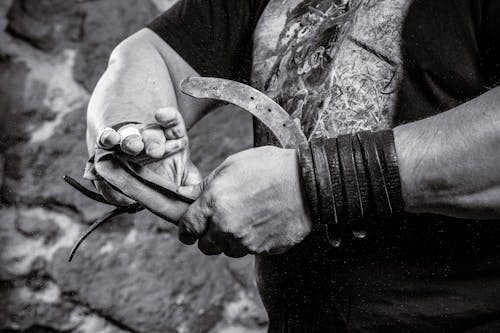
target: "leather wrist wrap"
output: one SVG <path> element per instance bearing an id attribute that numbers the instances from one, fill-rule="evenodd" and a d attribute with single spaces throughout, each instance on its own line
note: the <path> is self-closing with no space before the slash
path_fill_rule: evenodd
<path id="1" fill-rule="evenodd" d="M 352 235 L 357 238 L 363 238 L 374 225 L 375 219 L 390 216 L 403 211 L 403 204 L 397 157 L 392 129 L 376 132 L 362 132 L 351 135 L 344 135 L 331 139 L 320 139 L 311 141 L 309 145 L 304 145 L 299 148 L 299 157 L 306 194 L 313 218 L 313 223 L 325 225 L 329 242 L 334 246 L 339 246 L 342 238 Z"/>
<path id="2" fill-rule="evenodd" d="M 318 200 L 317 193 L 314 167 L 312 155 L 311 150 L 309 144 L 304 144 L 299 147 L 298 152 L 299 163 L 301 168 L 302 173 L 302 177 L 305 190 L 306 198 L 308 202 L 310 209 L 311 217 L 314 224 L 319 223 L 318 204 Z"/>

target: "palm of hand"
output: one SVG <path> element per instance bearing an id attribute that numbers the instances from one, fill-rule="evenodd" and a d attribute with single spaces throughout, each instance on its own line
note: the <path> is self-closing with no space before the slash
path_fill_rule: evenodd
<path id="1" fill-rule="evenodd" d="M 147 168 L 166 180 L 177 186 L 193 185 L 197 183 L 202 179 L 196 166 L 191 162 L 189 149 L 186 148 L 174 154 L 161 159 L 150 162 L 143 166 Z"/>

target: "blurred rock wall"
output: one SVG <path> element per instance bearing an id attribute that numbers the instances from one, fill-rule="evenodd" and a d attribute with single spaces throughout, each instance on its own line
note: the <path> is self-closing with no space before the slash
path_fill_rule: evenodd
<path id="1" fill-rule="evenodd" d="M 0 5 L 0 315 L 0 333 L 28 332 L 32 333 L 59 332 L 180 332 L 265 332 L 266 318 L 255 289 L 253 273 L 253 259 L 233 260 L 223 257 L 206 257 L 193 248 L 181 245 L 177 240 L 175 228 L 147 213 L 122 217 L 104 227 L 89 238 L 71 264 L 66 261 L 69 249 L 91 221 L 109 208 L 87 199 L 63 183 L 62 176 L 67 173 L 75 177 L 81 176 L 86 159 L 85 136 L 85 109 L 92 89 L 105 67 L 109 53 L 119 41 L 142 27 L 171 4 L 172 0 L 1 0 Z M 249 147 L 251 143 L 251 122 L 247 115 L 229 110 L 220 110 L 201 121 L 191 132 L 194 160 L 205 173 L 214 168 L 226 155 Z"/>

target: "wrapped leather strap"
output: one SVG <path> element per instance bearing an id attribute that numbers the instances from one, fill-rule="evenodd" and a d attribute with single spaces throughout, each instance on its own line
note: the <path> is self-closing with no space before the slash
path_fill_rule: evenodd
<path id="1" fill-rule="evenodd" d="M 376 211 L 376 215 L 381 216 L 386 216 L 391 214 L 391 205 L 390 200 L 381 162 L 377 149 L 375 141 L 376 136 L 369 132 L 359 132 L 357 136 L 362 146 L 363 152 L 364 162 L 369 173 L 367 178 L 370 182 L 371 194 Z"/>
<path id="2" fill-rule="evenodd" d="M 313 158 L 313 162 L 315 173 L 315 178 L 317 187 L 320 221 L 320 222 L 325 225 L 335 224 L 337 220 L 336 212 L 335 199 L 333 191 L 331 178 L 323 140 L 313 140 L 310 144 Z"/>
<path id="3" fill-rule="evenodd" d="M 346 221 L 348 216 L 343 188 L 338 149 L 337 138 L 325 140 L 324 145 L 325 153 L 327 158 L 330 174 L 330 179 L 332 183 L 333 200 L 335 205 L 335 215 L 336 219 L 332 223 L 327 225 L 327 235 L 329 243 L 333 246 L 336 247 L 340 246 L 342 237 L 342 228 L 341 221 Z"/>
<path id="4" fill-rule="evenodd" d="M 306 193 L 314 217 L 313 222 L 325 225 L 329 242 L 334 246 L 339 246 L 342 238 L 349 237 L 364 238 L 367 234 L 368 230 L 376 226 L 373 221 L 402 211 L 404 206 L 401 191 L 401 185 L 393 134 L 391 130 L 376 132 L 362 132 L 351 135 L 342 135 L 335 139 L 315 140 L 308 145 L 301 146 L 299 153 Z"/>
<path id="5" fill-rule="evenodd" d="M 319 224 L 318 201 L 315 174 L 313 160 L 311 150 L 309 144 L 304 144 L 299 146 L 298 153 L 299 163 L 301 168 L 303 184 L 305 189 L 306 198 L 310 207 L 311 217 L 314 224 Z"/>
<path id="6" fill-rule="evenodd" d="M 401 185 L 396 148 L 394 142 L 394 135 L 392 130 L 385 130 L 377 132 L 376 139 L 378 152 L 381 159 L 381 164 L 384 170 L 385 179 L 391 206 L 391 214 L 397 214 L 402 212 L 404 208 L 404 203 L 402 198 Z"/>
<path id="7" fill-rule="evenodd" d="M 351 136 L 349 135 L 342 135 L 337 138 L 338 142 L 338 151 L 340 163 L 340 168 L 343 181 L 343 186 L 346 203 L 348 221 L 355 221 L 361 219 L 363 216 L 362 206 L 359 194 L 359 187 L 353 150 Z"/>
<path id="8" fill-rule="evenodd" d="M 371 199 L 370 194 L 368 175 L 368 171 L 364 163 L 364 158 L 362 144 L 359 139 L 358 135 L 352 135 L 351 138 L 353 150 L 353 155 L 355 163 L 356 179 L 357 179 L 359 200 L 361 208 L 361 217 L 357 219 L 353 219 L 351 222 L 351 227 L 353 234 L 356 238 L 363 238 L 367 235 L 369 218 L 373 216 L 373 203 Z"/>

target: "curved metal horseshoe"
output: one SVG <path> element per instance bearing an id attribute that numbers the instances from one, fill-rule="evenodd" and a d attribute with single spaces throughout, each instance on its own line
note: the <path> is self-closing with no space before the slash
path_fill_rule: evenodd
<path id="1" fill-rule="evenodd" d="M 250 113 L 262 122 L 275 136 L 280 144 L 284 148 L 296 148 L 303 143 L 307 143 L 307 140 L 300 127 L 286 111 L 278 104 L 266 95 L 253 87 L 234 81 L 219 78 L 201 77 L 192 77 L 181 81 L 180 86 L 182 92 L 196 98 L 206 98 L 224 101 L 235 105 Z"/>
<path id="2" fill-rule="evenodd" d="M 192 77 L 182 81 L 180 85 L 182 92 L 195 98 L 208 98 L 227 102 L 235 105 L 250 113 L 262 122 L 274 135 L 283 148 L 294 149 L 303 143 L 308 142 L 300 127 L 282 107 L 263 93 L 245 84 L 225 79 L 201 77 Z M 153 177 L 144 170 L 132 170 L 126 161 L 122 161 L 133 175 L 140 178 L 147 184 L 162 193 L 187 203 L 192 203 L 196 198 L 185 197 L 178 193 L 175 186 L 171 186 L 161 179 Z M 132 214 L 144 209 L 139 203 L 128 206 L 118 206 L 93 223 L 89 228 L 79 239 L 70 251 L 68 261 L 71 261 L 78 248 L 87 237 L 100 226 L 115 216 L 126 213 Z M 113 205 L 99 194 L 84 187 L 71 177 L 65 176 L 64 180 L 74 188 L 90 198 L 105 204 Z"/>

